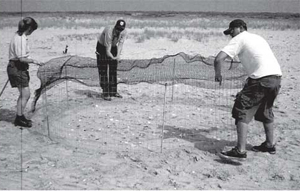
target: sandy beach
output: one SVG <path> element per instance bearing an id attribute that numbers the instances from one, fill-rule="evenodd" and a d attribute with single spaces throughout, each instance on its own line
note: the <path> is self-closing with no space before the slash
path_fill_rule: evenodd
<path id="1" fill-rule="evenodd" d="M 201 88 L 180 83 L 166 87 L 159 83 L 140 83 L 133 85 L 119 84 L 119 92 L 123 95 L 122 99 L 115 98 L 109 102 L 100 97 L 101 91 L 99 87 L 89 87 L 70 81 L 59 84 L 41 96 L 34 113 L 30 112 L 30 105 L 34 96 L 34 91 L 41 85 L 37 75 L 38 66 L 30 65 L 30 80 L 31 98 L 27 107 L 27 116 L 33 120 L 33 127 L 21 130 L 13 124 L 16 113 L 16 102 L 19 92 L 8 85 L 0 99 L 0 189 L 62 190 L 136 189 L 177 190 L 195 189 L 216 190 L 227 189 L 300 190 L 300 128 L 300 103 L 298 99 L 300 95 L 300 71 L 299 67 L 300 53 L 300 30 L 294 28 L 281 30 L 258 27 L 252 29 L 250 22 L 248 31 L 261 35 L 268 41 L 280 64 L 283 72 L 282 88 L 274 106 L 277 154 L 256 153 L 250 150 L 251 146 L 259 144 L 265 140 L 262 124 L 254 121 L 250 123 L 248 137 L 248 159 L 241 163 L 228 163 L 221 160 L 215 153 L 235 145 L 236 137 L 234 122 L 230 115 L 235 95 L 240 89 L 226 89 L 217 85 L 212 89 Z M 184 52 L 191 55 L 215 56 L 228 42 L 229 38 L 212 32 L 220 33 L 228 26 L 227 22 L 223 27 L 190 29 L 199 33 L 211 34 L 200 41 L 182 36 L 176 40 L 161 36 L 136 40 L 132 34 L 124 44 L 122 59 L 147 59 Z M 33 33 L 29 38 L 32 57 L 42 62 L 62 56 L 64 48 L 68 45 L 68 54 L 94 58 L 97 35 L 101 32 L 103 28 L 88 28 L 81 26 L 74 28 L 44 26 Z M 3 22 L 9 19 L 15 23 L 0 28 L 1 41 L 0 46 L 0 88 L 4 87 L 7 80 L 6 68 L 8 60 L 8 48 L 10 40 L 16 30 L 17 17 L 8 15 Z M 139 33 L 138 26 L 128 26 L 128 34 Z M 130 21 L 138 23 L 139 18 L 125 17 Z M 76 23 L 85 22 L 85 18 L 76 18 Z M 181 31 L 175 27 L 167 30 Z M 162 126 L 164 129 L 162 142 Z"/>

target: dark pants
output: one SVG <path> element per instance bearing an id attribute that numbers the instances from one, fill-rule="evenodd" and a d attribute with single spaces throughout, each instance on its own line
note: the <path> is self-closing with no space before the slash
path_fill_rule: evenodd
<path id="1" fill-rule="evenodd" d="M 98 42 L 97 45 L 96 51 L 98 52 L 97 57 L 97 64 L 99 75 L 100 87 L 102 88 L 104 96 L 113 95 L 117 93 L 117 71 L 118 61 L 112 59 L 106 55 L 106 47 L 102 45 Z M 112 55 L 115 56 L 117 55 L 117 47 L 112 47 L 111 50 Z"/>

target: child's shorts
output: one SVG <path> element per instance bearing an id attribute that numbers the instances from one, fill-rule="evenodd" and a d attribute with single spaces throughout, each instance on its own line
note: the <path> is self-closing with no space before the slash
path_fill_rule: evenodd
<path id="1" fill-rule="evenodd" d="M 7 72 L 10 83 L 12 88 L 18 87 L 22 88 L 25 87 L 29 87 L 30 76 L 29 75 L 28 68 L 28 64 L 26 63 L 22 63 L 18 61 L 9 61 L 9 63 L 7 67 Z"/>

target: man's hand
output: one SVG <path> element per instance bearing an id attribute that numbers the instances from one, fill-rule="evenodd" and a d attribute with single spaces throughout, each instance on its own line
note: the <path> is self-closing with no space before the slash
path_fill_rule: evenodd
<path id="1" fill-rule="evenodd" d="M 215 77 L 215 81 L 220 83 L 218 84 L 221 85 L 222 83 L 221 67 L 221 64 L 226 61 L 224 60 L 229 57 L 225 52 L 221 51 L 222 52 L 219 52 L 214 61 Z"/>
<path id="2" fill-rule="evenodd" d="M 222 75 L 220 74 L 216 74 L 215 77 L 215 82 L 219 82 L 220 87 L 222 83 Z"/>
<path id="3" fill-rule="evenodd" d="M 120 60 L 120 56 L 116 56 L 116 60 L 119 61 Z"/>
<path id="4" fill-rule="evenodd" d="M 42 64 L 42 63 L 36 60 L 32 60 L 34 61 L 32 62 L 33 64 L 41 66 Z"/>
<path id="5" fill-rule="evenodd" d="M 118 60 L 118 58 L 119 57 L 116 56 L 112 57 L 112 60 Z"/>

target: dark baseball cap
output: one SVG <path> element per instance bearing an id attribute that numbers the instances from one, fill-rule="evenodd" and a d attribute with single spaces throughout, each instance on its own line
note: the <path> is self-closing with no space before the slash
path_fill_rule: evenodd
<path id="1" fill-rule="evenodd" d="M 123 20 L 121 19 L 117 21 L 115 27 L 117 29 L 120 31 L 124 30 L 126 25 L 126 22 Z"/>
<path id="2" fill-rule="evenodd" d="M 243 27 L 246 31 L 247 29 L 247 25 L 243 20 L 239 19 L 234 19 L 236 20 L 231 21 L 229 25 L 229 28 L 223 32 L 225 35 L 229 35 L 231 33 L 232 29 L 236 28 L 237 27 Z"/>

